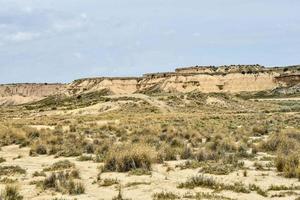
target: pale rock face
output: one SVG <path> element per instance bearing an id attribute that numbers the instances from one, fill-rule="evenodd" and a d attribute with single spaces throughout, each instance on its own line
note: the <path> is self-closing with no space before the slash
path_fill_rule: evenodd
<path id="1" fill-rule="evenodd" d="M 137 91 L 138 83 L 138 79 L 134 78 L 130 79 L 120 78 L 121 79 L 113 78 L 97 78 L 93 79 L 89 79 L 79 80 L 75 81 L 66 88 L 70 91 L 76 91 L 72 93 L 74 94 L 75 93 L 76 94 L 92 92 L 99 91 L 107 89 L 112 93 L 117 94 L 129 94 L 133 93 Z"/>
<path id="2" fill-rule="evenodd" d="M 168 73 L 148 74 L 141 77 L 131 77 L 111 78 L 107 77 L 95 78 L 91 78 L 76 80 L 69 84 L 18 84 L 0 85 L 0 105 L 13 105 L 26 103 L 39 100 L 52 95 L 59 94 L 68 95 L 68 96 L 99 91 L 106 91 L 110 93 L 119 95 L 126 94 L 141 93 L 147 91 L 178 92 L 187 93 L 185 92 L 197 91 L 205 93 L 216 92 L 224 93 L 225 92 L 233 93 L 244 92 L 255 92 L 267 90 L 271 90 L 285 86 L 289 86 L 297 84 L 300 82 L 300 75 L 294 71 L 298 69 L 293 69 L 288 71 L 294 73 L 287 73 L 282 69 L 265 68 L 261 71 L 249 72 L 235 72 L 235 70 L 240 69 L 236 67 L 231 67 L 230 70 L 234 72 L 222 73 L 214 73 L 218 70 L 223 70 L 223 68 L 213 70 L 213 73 L 182 73 L 174 72 Z M 205 68 L 202 70 L 211 70 L 214 68 Z M 192 68 L 186 70 L 194 70 Z"/>
<path id="3" fill-rule="evenodd" d="M 60 93 L 65 86 L 64 84 L 10 84 L 6 85 L 0 85 L 0 105 L 13 105 L 26 103 L 40 100 L 48 96 Z"/>
<path id="4" fill-rule="evenodd" d="M 159 84 L 162 91 L 171 92 L 190 92 L 196 90 L 206 93 L 213 92 L 229 92 L 233 93 L 245 91 L 257 91 L 270 90 L 276 88 L 280 83 L 276 82 L 274 77 L 278 76 L 280 74 L 274 73 L 245 74 L 235 73 L 224 75 L 212 75 L 202 74 L 186 76 L 181 75 L 164 78 L 144 80 L 141 84 L 141 88 L 145 90 L 146 89 L 156 84 Z"/>

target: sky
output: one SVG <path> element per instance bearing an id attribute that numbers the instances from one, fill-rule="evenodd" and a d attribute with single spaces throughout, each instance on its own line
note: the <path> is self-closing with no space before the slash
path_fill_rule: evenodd
<path id="1" fill-rule="evenodd" d="M 267 66 L 300 64 L 300 0 L 295 0 L 0 0 L 0 83 L 35 82 L 69 82 L 75 79 L 86 77 L 107 76 L 139 76 L 144 73 L 155 72 L 172 71 L 177 67 L 200 65 L 247 64 L 261 64 Z"/>

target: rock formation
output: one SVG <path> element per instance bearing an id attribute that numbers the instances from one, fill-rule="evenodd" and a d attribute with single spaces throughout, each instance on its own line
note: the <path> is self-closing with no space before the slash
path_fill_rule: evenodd
<path id="1" fill-rule="evenodd" d="M 18 84 L 0 85 L 0 105 L 11 105 L 27 103 L 32 101 L 36 101 L 55 94 L 74 95 L 105 90 L 112 94 L 125 94 L 155 92 L 185 92 L 198 91 L 206 93 L 215 92 L 225 92 L 236 93 L 245 91 L 252 92 L 271 90 L 282 87 L 290 87 L 300 83 L 300 65 L 281 67 L 277 67 L 267 68 L 257 64 L 255 65 L 226 65 L 217 67 L 215 66 L 197 66 L 182 68 L 178 68 L 173 72 L 144 74 L 142 77 L 111 77 L 89 78 L 76 80 L 69 84 Z"/>

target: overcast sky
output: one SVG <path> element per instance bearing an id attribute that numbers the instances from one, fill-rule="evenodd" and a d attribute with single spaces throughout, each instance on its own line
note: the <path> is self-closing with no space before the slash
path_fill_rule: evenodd
<path id="1" fill-rule="evenodd" d="M 77 78 L 95 76 L 136 76 L 146 72 L 171 71 L 180 66 L 204 65 L 240 64 L 287 65 L 300 63 L 300 0 L 294 0 L 0 0 L 0 83 L 23 82 L 67 82 Z"/>

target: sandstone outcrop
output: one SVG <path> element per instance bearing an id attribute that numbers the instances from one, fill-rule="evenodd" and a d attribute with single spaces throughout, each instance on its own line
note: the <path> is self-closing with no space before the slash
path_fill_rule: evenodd
<path id="1" fill-rule="evenodd" d="M 0 105 L 13 105 L 22 104 L 34 101 L 37 101 L 49 96 L 52 95 L 58 94 L 62 92 L 65 86 L 64 84 L 37 84 L 25 83 L 23 84 L 4 84 L 0 85 Z"/>
<path id="2" fill-rule="evenodd" d="M 298 65 L 283 67 L 276 67 L 268 68 L 257 64 L 255 65 L 226 65 L 217 67 L 215 66 L 197 66 L 182 68 L 178 68 L 173 72 L 157 73 L 145 74 L 141 77 L 104 77 L 80 79 L 76 80 L 69 84 L 16 84 L 0 85 L 0 105 L 10 105 L 21 104 L 39 100 L 52 95 L 61 94 L 69 96 L 98 91 L 105 91 L 111 94 L 127 94 L 140 93 L 163 92 L 186 92 L 197 91 L 205 93 L 216 92 L 228 92 L 232 93 L 245 92 L 255 92 L 267 90 L 272 90 L 285 87 L 291 87 L 300 83 L 300 66 Z"/>

